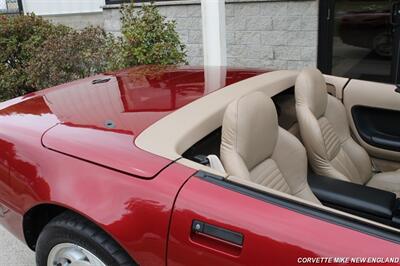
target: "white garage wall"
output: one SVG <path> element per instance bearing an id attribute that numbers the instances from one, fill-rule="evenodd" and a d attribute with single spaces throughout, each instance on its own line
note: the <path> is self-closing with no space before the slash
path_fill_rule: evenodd
<path id="1" fill-rule="evenodd" d="M 102 11 L 101 7 L 105 4 L 105 0 L 23 0 L 23 8 L 25 13 L 34 13 L 38 15 L 51 15 L 66 14 L 79 13 L 100 12 Z"/>

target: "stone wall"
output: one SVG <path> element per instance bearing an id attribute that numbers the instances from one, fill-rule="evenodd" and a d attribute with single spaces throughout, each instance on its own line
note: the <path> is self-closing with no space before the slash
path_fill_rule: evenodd
<path id="1" fill-rule="evenodd" d="M 308 66 L 316 66 L 317 38 L 318 12 L 318 4 L 316 0 L 278 1 L 264 0 L 226 0 L 226 20 L 228 65 L 242 67 L 265 67 L 275 69 L 298 69 Z M 176 20 L 177 28 L 182 40 L 187 46 L 189 65 L 201 65 L 203 61 L 202 40 L 201 9 L 199 0 L 182 0 L 184 1 L 156 2 L 161 13 L 169 19 Z M 120 20 L 119 5 L 105 6 L 103 11 L 105 31 L 120 35 Z"/>
<path id="2" fill-rule="evenodd" d="M 63 24 L 76 29 L 80 30 L 87 26 L 91 26 L 89 25 L 103 27 L 104 20 L 103 13 L 101 12 L 94 12 L 92 13 L 69 14 L 63 15 L 44 15 L 43 17 L 51 21 L 56 24 Z"/>
<path id="3" fill-rule="evenodd" d="M 276 69 L 298 69 L 308 66 L 316 66 L 318 12 L 318 6 L 316 1 L 262 1 L 249 3 L 245 3 L 238 1 L 238 3 L 227 3 L 226 8 L 227 51 L 228 61 L 228 65 L 254 67 L 264 67 Z"/>

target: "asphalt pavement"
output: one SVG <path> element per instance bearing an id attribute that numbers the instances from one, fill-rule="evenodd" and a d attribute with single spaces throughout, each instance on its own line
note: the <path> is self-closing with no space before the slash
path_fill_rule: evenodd
<path id="1" fill-rule="evenodd" d="M 35 266 L 35 257 L 34 252 L 31 251 L 27 246 L 17 239 L 12 235 L 4 228 L 0 225 L 0 266 Z"/>

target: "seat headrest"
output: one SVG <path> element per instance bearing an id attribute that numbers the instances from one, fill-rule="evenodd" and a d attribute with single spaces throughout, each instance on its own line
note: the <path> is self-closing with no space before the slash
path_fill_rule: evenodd
<path id="1" fill-rule="evenodd" d="M 278 133 L 278 123 L 276 110 L 273 101 L 262 92 L 253 92 L 238 99 L 229 104 L 227 108 L 223 119 L 221 148 L 226 152 L 237 153 L 242 158 L 248 169 L 251 169 L 272 155 L 277 141 Z"/>
<path id="2" fill-rule="evenodd" d="M 296 80 L 295 87 L 295 91 L 296 105 L 306 106 L 310 109 L 314 116 L 318 118 L 322 116 L 325 112 L 327 105 L 327 96 L 328 98 L 326 83 L 324 78 L 322 74 L 318 69 L 314 68 L 306 68 L 301 71 Z"/>

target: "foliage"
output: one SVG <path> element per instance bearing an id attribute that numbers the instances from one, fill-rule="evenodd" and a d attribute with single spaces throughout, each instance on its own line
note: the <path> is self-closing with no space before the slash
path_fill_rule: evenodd
<path id="1" fill-rule="evenodd" d="M 35 56 L 36 47 L 40 46 L 49 36 L 57 35 L 61 35 L 70 30 L 66 26 L 54 25 L 37 16 L 31 14 L 23 16 L 10 16 L 0 15 L 0 101 L 6 99 L 18 96 L 35 90 L 35 88 L 28 84 L 29 74 L 26 68 L 28 64 Z"/>
<path id="2" fill-rule="evenodd" d="M 122 37 L 117 38 L 110 34 L 106 34 L 102 29 L 94 27 L 87 27 L 81 31 L 77 31 L 67 26 L 55 25 L 33 14 L 13 16 L 0 15 L 0 101 L 23 95 L 38 90 L 95 74 L 100 72 L 140 65 L 172 65 L 185 63 L 186 54 L 185 47 L 180 41 L 175 22 L 166 20 L 154 5 L 150 4 L 143 5 L 141 9 L 132 4 L 124 6 L 121 10 Z"/>
<path id="3" fill-rule="evenodd" d="M 186 52 L 184 44 L 180 40 L 179 35 L 176 30 L 176 22 L 166 20 L 166 18 L 160 14 L 157 8 L 153 4 L 147 5 L 143 5 L 142 8 L 138 8 L 132 3 L 121 8 L 121 20 L 122 26 L 121 30 L 123 37 L 115 41 L 114 44 L 116 46 L 115 53 L 110 63 L 110 67 L 115 69 L 138 65 L 170 65 L 186 63 Z"/>
<path id="4" fill-rule="evenodd" d="M 107 70 L 107 61 L 111 51 L 108 46 L 111 36 L 106 34 L 103 30 L 97 27 L 88 27 L 81 31 L 71 30 L 65 34 L 60 36 L 55 35 L 48 38 L 41 46 L 36 49 L 35 55 L 35 59 L 28 63 L 27 71 L 29 75 L 28 83 L 35 88 L 44 88 L 89 76 Z"/>

